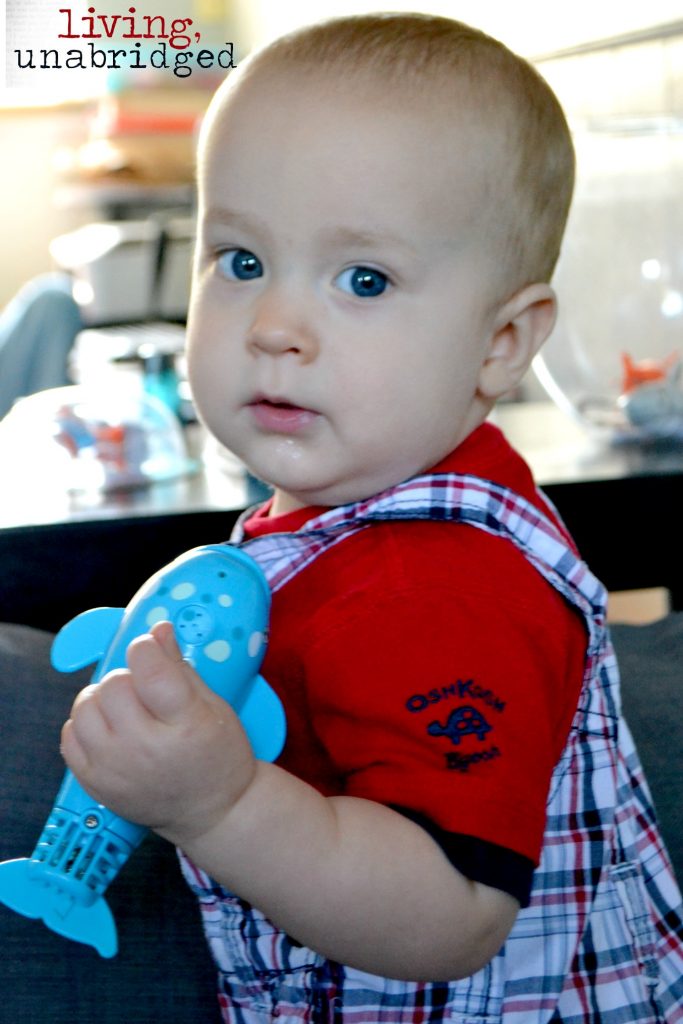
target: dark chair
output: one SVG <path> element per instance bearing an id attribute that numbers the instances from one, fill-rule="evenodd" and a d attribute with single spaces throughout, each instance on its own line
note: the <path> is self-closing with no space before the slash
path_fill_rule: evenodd
<path id="1" fill-rule="evenodd" d="M 95 950 L 53 934 L 44 925 L 0 907 L 0 1021 L 4 1024 L 157 1024 L 211 1024 L 219 1021 L 214 969 L 204 940 L 196 901 L 181 878 L 174 847 L 150 833 L 124 867 L 106 894 L 118 928 L 119 952 L 113 959 L 102 959 Z M 0 625 L 0 718 L 2 734 L 2 758 L 0 774 L 0 860 L 31 854 L 62 778 L 64 767 L 59 752 L 59 733 L 75 695 L 89 680 L 89 670 L 67 677 L 50 668 L 49 657 L 52 635 L 21 625 Z"/>

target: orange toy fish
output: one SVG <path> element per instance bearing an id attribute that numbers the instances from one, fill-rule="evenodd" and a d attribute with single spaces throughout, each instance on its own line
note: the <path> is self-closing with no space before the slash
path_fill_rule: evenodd
<path id="1" fill-rule="evenodd" d="M 628 394 L 643 384 L 652 382 L 665 380 L 670 372 L 676 365 L 680 358 L 679 353 L 673 352 L 663 359 L 656 359 L 648 358 L 636 361 L 627 353 L 622 353 L 621 358 L 623 371 L 622 382 L 622 394 Z"/>

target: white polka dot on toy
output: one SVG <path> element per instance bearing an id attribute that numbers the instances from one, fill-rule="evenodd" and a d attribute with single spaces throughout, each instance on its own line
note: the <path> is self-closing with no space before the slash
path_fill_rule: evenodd
<path id="1" fill-rule="evenodd" d="M 233 598 L 228 594 L 220 594 L 218 597 L 218 603 L 223 607 L 228 607 L 232 606 L 233 602 Z"/>
<path id="2" fill-rule="evenodd" d="M 183 600 L 193 595 L 196 591 L 196 586 L 189 582 L 184 582 L 176 585 L 171 591 L 171 597 L 175 600 Z"/>
<path id="3" fill-rule="evenodd" d="M 157 606 L 148 611 L 145 621 L 148 627 L 151 627 L 157 623 L 169 619 L 169 610 L 163 606 Z"/>
<path id="4" fill-rule="evenodd" d="M 206 646 L 204 650 L 206 657 L 215 662 L 220 663 L 228 659 L 231 653 L 230 645 L 224 640 L 216 640 Z"/>
<path id="5" fill-rule="evenodd" d="M 261 631 L 256 631 L 251 634 L 248 643 L 248 652 L 251 657 L 257 656 L 261 649 L 264 639 L 264 635 Z"/>

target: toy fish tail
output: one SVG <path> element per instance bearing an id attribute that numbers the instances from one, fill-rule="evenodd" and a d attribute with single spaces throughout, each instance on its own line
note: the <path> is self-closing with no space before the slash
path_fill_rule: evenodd
<path id="1" fill-rule="evenodd" d="M 41 877 L 36 877 L 32 869 L 33 863 L 29 857 L 0 863 L 0 901 L 13 910 L 31 919 L 41 919 L 51 930 L 65 937 L 92 946 L 104 957 L 113 957 L 117 951 L 117 935 L 114 920 L 106 901 L 100 896 L 89 905 L 83 905 L 57 885 L 48 883 Z"/>

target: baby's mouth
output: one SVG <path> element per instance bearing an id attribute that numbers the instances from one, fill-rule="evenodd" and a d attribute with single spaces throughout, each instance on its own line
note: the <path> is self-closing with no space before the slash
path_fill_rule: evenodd
<path id="1" fill-rule="evenodd" d="M 252 415 L 258 426 L 268 432 L 287 434 L 303 431 L 317 419 L 319 414 L 314 411 L 294 404 L 283 399 L 271 398 L 258 394 L 248 405 Z"/>

